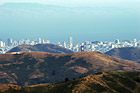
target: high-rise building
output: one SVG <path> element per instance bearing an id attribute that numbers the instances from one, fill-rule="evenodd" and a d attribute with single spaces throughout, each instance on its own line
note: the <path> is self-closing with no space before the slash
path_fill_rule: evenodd
<path id="1" fill-rule="evenodd" d="M 30 40 L 28 39 L 26 39 L 25 42 L 25 44 L 29 45 L 30 44 Z"/>
<path id="2" fill-rule="evenodd" d="M 44 45 L 46 43 L 44 39 L 43 38 L 42 42 Z"/>
<path id="3" fill-rule="evenodd" d="M 134 47 L 137 47 L 138 44 L 136 39 L 133 40 Z"/>
<path id="4" fill-rule="evenodd" d="M 71 50 L 73 46 L 73 41 L 72 37 L 69 37 L 69 46 Z"/>
<path id="5" fill-rule="evenodd" d="M 11 46 L 13 42 L 13 39 L 11 38 L 10 37 L 7 41 L 8 46 Z"/>
<path id="6" fill-rule="evenodd" d="M 114 48 L 114 45 L 112 43 L 111 48 Z"/>
<path id="7" fill-rule="evenodd" d="M 0 41 L 0 47 L 4 47 L 5 46 L 3 41 Z"/>
<path id="8" fill-rule="evenodd" d="M 118 38 L 116 41 L 115 39 L 115 44 L 120 44 L 120 42 Z"/>
<path id="9" fill-rule="evenodd" d="M 67 46 L 66 42 L 63 42 L 64 49 L 65 48 L 67 48 Z"/>
<path id="10" fill-rule="evenodd" d="M 42 42 L 41 38 L 38 38 L 38 44 L 41 44 Z"/>
<path id="11" fill-rule="evenodd" d="M 134 42 L 134 47 L 137 47 L 138 45 L 138 43 L 136 42 Z"/>

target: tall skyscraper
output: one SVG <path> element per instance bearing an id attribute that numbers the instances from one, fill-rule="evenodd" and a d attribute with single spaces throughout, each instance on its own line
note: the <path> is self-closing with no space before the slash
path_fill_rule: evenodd
<path id="1" fill-rule="evenodd" d="M 138 45 L 138 43 L 136 42 L 134 42 L 134 47 L 137 47 Z"/>
<path id="2" fill-rule="evenodd" d="M 63 42 L 64 49 L 65 48 L 67 48 L 66 42 Z"/>
<path id="3" fill-rule="evenodd" d="M 13 39 L 11 38 L 10 37 L 7 41 L 8 46 L 11 46 L 13 42 Z"/>
<path id="4" fill-rule="evenodd" d="M 134 47 L 137 47 L 138 43 L 137 44 L 137 39 L 134 39 L 133 42 Z"/>
<path id="5" fill-rule="evenodd" d="M 69 37 L 69 46 L 71 50 L 73 46 L 73 41 L 72 37 Z"/>
<path id="6" fill-rule="evenodd" d="M 42 42 L 44 45 L 46 43 L 44 39 L 43 38 Z"/>
<path id="7" fill-rule="evenodd" d="M 42 42 L 41 38 L 38 38 L 38 44 L 41 44 Z"/>
<path id="8" fill-rule="evenodd" d="M 4 47 L 4 42 L 0 40 L 0 47 Z"/>

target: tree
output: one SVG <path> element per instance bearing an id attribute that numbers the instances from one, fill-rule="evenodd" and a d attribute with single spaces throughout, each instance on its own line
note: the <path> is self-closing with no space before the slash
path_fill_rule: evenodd
<path id="1" fill-rule="evenodd" d="M 65 82 L 69 81 L 69 78 L 67 76 L 65 79 Z"/>

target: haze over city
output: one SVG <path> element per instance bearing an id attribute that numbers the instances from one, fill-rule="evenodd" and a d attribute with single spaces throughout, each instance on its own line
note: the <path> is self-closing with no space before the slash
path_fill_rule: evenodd
<path id="1" fill-rule="evenodd" d="M 0 93 L 140 93 L 140 0 L 0 0 Z"/>
<path id="2" fill-rule="evenodd" d="M 63 41 L 67 39 L 67 37 L 68 37 L 72 36 L 75 40 L 75 42 L 82 42 L 87 40 L 90 41 L 96 40 L 101 41 L 110 41 L 120 38 L 118 39 L 125 40 L 130 40 L 135 38 L 140 39 L 139 34 L 140 36 L 140 8 L 139 4 L 140 4 L 139 0 L 119 0 L 115 1 L 109 0 L 80 0 L 76 1 L 72 0 L 71 1 L 65 0 L 40 0 L 42 1 L 34 0 L 36 1 L 28 0 L 21 1 L 19 0 L 2 0 L 0 3 L 0 39 L 5 40 L 10 37 L 11 37 L 16 40 L 19 40 L 25 38 L 29 38 L 33 40 L 40 37 L 46 39 L 48 39 L 52 41 L 52 43 L 56 43 L 59 41 Z"/>

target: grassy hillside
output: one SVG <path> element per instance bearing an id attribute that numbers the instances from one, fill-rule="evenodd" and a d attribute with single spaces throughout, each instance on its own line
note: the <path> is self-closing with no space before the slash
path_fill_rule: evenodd
<path id="1" fill-rule="evenodd" d="M 20 45 L 14 48 L 9 51 L 8 52 L 8 53 L 15 52 L 25 52 L 34 51 L 43 52 L 56 53 L 73 53 L 71 50 L 61 47 L 57 45 L 51 44 L 38 44 L 33 46 L 31 45 Z"/>
<path id="2" fill-rule="evenodd" d="M 140 48 L 128 47 L 124 48 L 119 48 L 113 49 L 110 51 L 106 53 L 105 54 L 115 57 L 128 60 L 133 61 L 140 63 Z"/>
<path id="3" fill-rule="evenodd" d="M 38 85 L 30 86 L 21 87 L 17 89 L 15 88 L 11 88 L 4 92 L 6 93 L 6 92 L 29 93 L 39 93 L 37 92 L 44 93 L 104 93 L 102 92 L 107 93 L 139 93 L 140 91 L 140 72 L 100 72 L 95 74 L 86 76 L 81 78 L 79 78 L 75 80 L 63 82 L 55 84 L 42 84 Z M 2 84 L 1 86 L 3 86 Z"/>
<path id="4" fill-rule="evenodd" d="M 53 83 L 60 82 L 65 80 L 65 78 L 69 78 L 71 81 L 73 78 L 77 78 L 81 76 L 88 75 L 98 72 L 111 71 L 123 71 L 127 72 L 140 71 L 140 64 L 135 63 L 130 61 L 125 60 L 112 57 L 101 53 L 93 52 L 82 52 L 67 54 L 54 54 L 43 52 L 22 52 L 24 53 L 16 54 L 10 54 L 12 53 L 4 54 L 0 54 L 0 83 L 3 84 L 14 84 L 22 86 L 27 85 L 31 85 L 47 83 Z"/>

